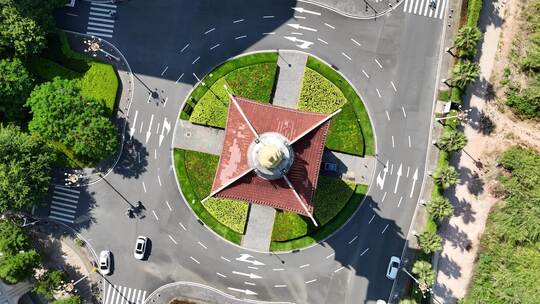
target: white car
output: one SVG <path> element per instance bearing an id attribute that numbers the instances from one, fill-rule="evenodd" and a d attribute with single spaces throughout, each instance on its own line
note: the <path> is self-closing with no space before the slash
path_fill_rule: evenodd
<path id="1" fill-rule="evenodd" d="M 396 278 L 398 271 L 400 267 L 400 258 L 395 256 L 392 256 L 390 259 L 387 271 L 386 276 L 388 279 L 393 280 Z"/>
<path id="2" fill-rule="evenodd" d="M 148 238 L 144 236 L 138 236 L 137 238 L 135 247 L 134 252 L 134 256 L 136 259 L 143 260 L 145 255 L 147 244 Z"/>
<path id="3" fill-rule="evenodd" d="M 104 250 L 100 252 L 99 259 L 99 270 L 102 275 L 109 275 L 111 272 L 111 252 L 107 250 Z"/>

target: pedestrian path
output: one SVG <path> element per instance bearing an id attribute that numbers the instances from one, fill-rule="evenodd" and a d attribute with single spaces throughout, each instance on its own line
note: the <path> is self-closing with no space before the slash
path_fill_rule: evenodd
<path id="1" fill-rule="evenodd" d="M 87 25 L 87 29 L 86 33 L 90 35 L 106 38 L 112 38 L 114 29 L 116 9 L 118 7 L 114 4 L 110 4 L 100 3 L 91 2 L 89 15 L 89 19 Z"/>
<path id="2" fill-rule="evenodd" d="M 441 19 L 444 17 L 444 13 L 449 0 L 435 0 L 435 6 L 431 5 L 432 0 L 405 0 L 403 6 L 403 10 L 404 12 L 435 19 Z"/>
<path id="3" fill-rule="evenodd" d="M 116 285 L 108 284 L 107 282 L 103 302 L 103 304 L 143 304 L 146 297 L 146 291 Z"/>
<path id="4" fill-rule="evenodd" d="M 80 191 L 78 190 L 60 186 L 55 186 L 54 188 L 50 206 L 49 218 L 60 221 L 68 223 L 74 223 L 76 215 L 78 204 L 78 200 L 80 195 Z"/>

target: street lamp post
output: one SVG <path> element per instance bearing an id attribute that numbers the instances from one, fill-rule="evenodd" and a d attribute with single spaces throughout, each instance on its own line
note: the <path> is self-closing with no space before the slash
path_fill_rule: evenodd
<path id="1" fill-rule="evenodd" d="M 444 120 L 455 118 L 456 118 L 460 121 L 467 121 L 468 118 L 472 109 L 463 110 L 462 111 L 460 107 L 460 111 L 458 114 L 454 115 L 437 118 L 436 117 L 436 121 L 440 122 Z"/>
<path id="2" fill-rule="evenodd" d="M 95 57 L 97 56 L 96 52 L 100 52 L 111 58 L 115 59 L 116 61 L 120 61 L 120 58 L 117 57 L 106 51 L 102 49 L 101 44 L 102 40 L 99 38 L 92 36 L 92 40 L 84 40 L 84 42 L 87 46 L 87 48 L 83 51 L 92 53 L 92 56 Z"/>

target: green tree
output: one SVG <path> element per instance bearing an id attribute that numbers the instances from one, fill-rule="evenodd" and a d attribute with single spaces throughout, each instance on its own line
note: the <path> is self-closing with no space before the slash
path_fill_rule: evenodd
<path id="1" fill-rule="evenodd" d="M 52 304 L 81 304 L 81 300 L 79 296 L 70 296 L 70 297 L 54 301 Z"/>
<path id="2" fill-rule="evenodd" d="M 427 203 L 426 207 L 428 212 L 435 220 L 439 221 L 445 218 L 450 217 L 453 213 L 454 209 L 452 205 L 448 199 L 444 197 L 435 197 Z"/>
<path id="3" fill-rule="evenodd" d="M 2 256 L 8 256 L 17 254 L 20 251 L 26 250 L 30 248 L 30 244 L 29 239 L 24 230 L 12 222 L 8 220 L 2 220 L 0 223 L 0 252 Z"/>
<path id="4" fill-rule="evenodd" d="M 468 60 L 464 60 L 457 63 L 452 70 L 452 74 L 451 81 L 453 85 L 461 89 L 463 89 L 472 82 L 479 76 L 480 70 L 479 66 L 475 63 Z"/>
<path id="5" fill-rule="evenodd" d="M 401 299 L 399 303 L 400 304 L 417 304 L 416 300 L 412 299 Z"/>
<path id="6" fill-rule="evenodd" d="M 444 189 L 448 188 L 457 184 L 458 180 L 458 174 L 453 166 L 444 166 L 442 167 L 438 167 L 434 173 L 433 172 L 433 177 L 435 184 L 443 188 Z"/>
<path id="7" fill-rule="evenodd" d="M 17 58 L 0 60 L 0 120 L 7 121 L 12 121 L 20 117 L 22 112 L 22 108 L 33 87 L 33 80 L 21 61 Z"/>
<path id="8" fill-rule="evenodd" d="M 435 281 L 435 274 L 430 263 L 427 261 L 422 260 L 418 260 L 413 264 L 412 273 L 416 275 L 417 275 L 417 279 L 420 283 L 420 285 L 431 286 Z"/>
<path id="9" fill-rule="evenodd" d="M 14 255 L 4 256 L 0 261 L 0 277 L 10 284 L 14 284 L 26 279 L 33 275 L 33 269 L 39 266 L 41 260 L 40 256 L 34 249 L 27 251 L 22 251 Z"/>
<path id="10" fill-rule="evenodd" d="M 458 151 L 462 149 L 466 146 L 467 142 L 467 138 L 461 131 L 453 130 L 448 132 L 444 132 L 440 138 L 437 144 L 439 148 L 445 151 L 449 152 L 453 152 Z"/>
<path id="11" fill-rule="evenodd" d="M 474 56 L 476 49 L 477 43 L 481 37 L 481 33 L 477 27 L 465 26 L 460 28 L 456 36 L 454 44 L 456 48 L 460 51 L 460 57 L 470 57 Z"/>
<path id="12" fill-rule="evenodd" d="M 48 148 L 40 143 L 33 137 L 20 131 L 17 127 L 11 126 L 4 127 L 0 126 L 0 213 L 9 210 L 27 210 L 42 200 L 46 194 L 48 190 L 50 179 L 50 172 L 53 161 L 53 156 Z"/>
<path id="13" fill-rule="evenodd" d="M 442 238 L 434 231 L 429 230 L 425 230 L 420 234 L 418 238 L 419 246 L 422 250 L 423 251 L 428 254 L 442 249 Z"/>
<path id="14" fill-rule="evenodd" d="M 79 83 L 75 80 L 68 80 L 56 78 L 52 81 L 35 88 L 27 102 L 31 109 L 33 117 L 29 124 L 29 130 L 47 141 L 54 142 L 60 142 L 77 155 L 87 160 L 100 160 L 113 153 L 116 149 L 116 127 L 107 117 L 107 109 L 102 102 L 96 100 L 83 98 L 80 93 Z"/>
<path id="15" fill-rule="evenodd" d="M 38 281 L 34 284 L 33 289 L 35 292 L 41 295 L 49 301 L 54 301 L 54 290 L 61 286 L 62 282 L 67 279 L 67 273 L 63 271 L 59 270 L 52 270 L 54 271 L 49 271 Z"/>

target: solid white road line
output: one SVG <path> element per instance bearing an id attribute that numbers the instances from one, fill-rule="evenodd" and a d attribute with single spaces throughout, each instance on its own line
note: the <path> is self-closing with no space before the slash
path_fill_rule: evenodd
<path id="1" fill-rule="evenodd" d="M 163 76 L 168 69 L 169 68 L 167 65 L 161 73 L 161 76 Z"/>
<path id="2" fill-rule="evenodd" d="M 384 202 L 385 198 L 386 198 L 387 192 L 384 192 L 381 202 Z"/>
<path id="3" fill-rule="evenodd" d="M 344 266 L 342 266 L 333 271 L 335 273 L 336 273 L 342 270 L 343 268 L 344 270 Z"/>
<path id="4" fill-rule="evenodd" d="M 244 284 L 252 286 L 255 286 L 257 284 L 250 282 L 244 282 Z"/>
<path id="5" fill-rule="evenodd" d="M 210 50 L 212 50 L 220 46 L 219 42 L 218 44 L 215 45 L 210 48 Z"/>
<path id="6" fill-rule="evenodd" d="M 381 234 L 384 234 L 387 229 L 389 225 L 388 223 L 382 231 Z"/>
<path id="7" fill-rule="evenodd" d="M 207 245 L 206 247 L 202 242 L 198 241 L 198 244 L 205 249 L 207 249 Z"/>
<path id="8" fill-rule="evenodd" d="M 186 227 L 180 222 L 179 223 L 179 224 L 184 231 L 187 231 Z"/>
<path id="9" fill-rule="evenodd" d="M 196 63 L 200 58 L 200 56 L 198 56 L 192 63 L 192 65 Z"/>
<path id="10" fill-rule="evenodd" d="M 232 261 L 222 256 L 220 258 L 228 262 L 230 262 Z"/>
<path id="11" fill-rule="evenodd" d="M 306 281 L 305 284 L 309 284 L 317 281 L 317 279 L 311 279 L 313 280 Z"/>
<path id="12" fill-rule="evenodd" d="M 177 242 L 171 235 L 168 235 L 171 241 L 172 241 L 176 246 Z"/>
<path id="13" fill-rule="evenodd" d="M 165 201 L 166 204 L 169 210 L 172 211 L 172 209 L 168 201 Z"/>
<path id="14" fill-rule="evenodd" d="M 394 137 L 392 134 L 391 138 L 392 144 L 392 148 L 395 148 L 395 144 Z"/>
<path id="15" fill-rule="evenodd" d="M 157 220 L 159 221 L 159 219 L 155 211 L 153 209 L 152 212 L 154 216 L 156 219 Z"/>
<path id="16" fill-rule="evenodd" d="M 390 81 L 391 85 L 392 86 L 394 91 L 397 92 L 397 89 L 393 81 Z"/>
<path id="17" fill-rule="evenodd" d="M 335 252 L 331 254 L 327 256 L 326 255 L 326 259 L 328 259 L 334 256 L 335 254 Z"/>
<path id="18" fill-rule="evenodd" d="M 244 21 L 246 19 L 237 19 L 239 20 L 235 20 L 234 19 L 233 24 L 239 23 Z"/>
<path id="19" fill-rule="evenodd" d="M 145 193 L 147 192 L 146 187 L 144 182 L 142 182 L 143 189 Z"/>
<path id="20" fill-rule="evenodd" d="M 383 98 L 382 97 L 378 88 L 376 88 L 376 91 L 379 98 Z"/>
<path id="21" fill-rule="evenodd" d="M 242 39 L 247 37 L 247 35 L 243 35 L 241 36 L 236 37 L 233 39 L 237 40 Z"/>
<path id="22" fill-rule="evenodd" d="M 157 159 L 157 149 L 155 149 L 154 152 L 154 159 Z"/>
<path id="23" fill-rule="evenodd" d="M 391 164 L 391 168 L 390 173 L 392 176 L 393 172 L 393 168 L 394 168 L 393 164 Z"/>
<path id="24" fill-rule="evenodd" d="M 252 266 L 246 266 L 251 269 L 257 270 L 260 268 Z"/>
<path id="25" fill-rule="evenodd" d="M 370 248 L 366 248 L 360 255 L 361 256 L 363 256 L 369 249 Z"/>
<path id="26" fill-rule="evenodd" d="M 303 268 L 308 267 L 311 265 L 309 264 L 305 264 L 300 266 L 299 267 L 299 268 Z"/>
<path id="27" fill-rule="evenodd" d="M 409 134 L 408 139 L 409 149 L 411 146 L 411 138 Z"/>
<path id="28" fill-rule="evenodd" d="M 162 185 L 161 178 L 160 180 L 159 174 L 157 177 L 159 186 L 161 187 Z"/>
<path id="29" fill-rule="evenodd" d="M 397 207 L 399 208 L 402 201 L 402 197 L 400 197 Z"/>
<path id="30" fill-rule="evenodd" d="M 348 244 L 352 244 L 358 237 L 357 235 L 352 238 L 354 239 L 351 239 L 348 243 Z"/>
<path id="31" fill-rule="evenodd" d="M 196 259 L 194 257 L 190 256 L 190 260 L 191 259 L 198 264 L 200 264 L 200 262 Z"/>
<path id="32" fill-rule="evenodd" d="M 408 117 L 407 116 L 404 108 L 403 106 L 401 107 L 403 114 L 404 118 Z"/>
<path id="33" fill-rule="evenodd" d="M 294 15 L 294 18 L 297 19 L 306 19 L 306 17 L 302 16 Z"/>
<path id="34" fill-rule="evenodd" d="M 284 288 L 288 286 L 283 284 L 281 285 L 274 285 L 275 288 Z"/>
<path id="35" fill-rule="evenodd" d="M 276 33 L 274 32 L 265 32 L 261 34 L 265 35 L 273 35 Z"/>
<path id="36" fill-rule="evenodd" d="M 383 68 L 380 62 L 376 59 L 374 59 L 374 60 L 381 69 L 383 69 Z"/>
<path id="37" fill-rule="evenodd" d="M 265 19 L 269 19 L 274 18 L 276 17 L 273 15 L 266 15 L 261 18 Z"/>
<path id="38" fill-rule="evenodd" d="M 410 171 L 410 166 L 407 166 L 407 171 L 406 176 L 408 179 Z"/>
<path id="39" fill-rule="evenodd" d="M 351 38 L 350 40 L 358 46 L 361 46 L 361 44 L 357 41 L 355 39 Z"/>
<path id="40" fill-rule="evenodd" d="M 390 121 L 390 118 L 389 113 L 386 109 L 385 112 L 388 120 Z"/>
<path id="41" fill-rule="evenodd" d="M 352 61 L 351 57 L 346 54 L 347 53 L 342 52 L 341 54 L 345 57 L 350 61 Z"/>
<path id="42" fill-rule="evenodd" d="M 300 32 L 292 32 L 289 34 L 293 35 L 297 35 L 301 36 L 304 34 Z"/>
<path id="43" fill-rule="evenodd" d="M 271 270 L 275 271 L 284 271 L 284 269 L 282 268 L 275 268 Z"/>
<path id="44" fill-rule="evenodd" d="M 317 38 L 317 40 L 327 45 L 329 45 L 327 44 L 329 43 L 324 40 L 320 38 Z"/>
<path id="45" fill-rule="evenodd" d="M 216 29 L 214 28 L 212 28 L 203 33 L 205 34 L 205 35 L 209 33 L 210 33 Z"/>
<path id="46" fill-rule="evenodd" d="M 367 78 L 371 78 L 370 77 L 366 72 L 365 70 L 362 70 L 362 72 Z"/>
<path id="47" fill-rule="evenodd" d="M 375 214 L 374 214 L 368 223 L 368 224 L 372 224 L 371 223 L 374 219 L 375 218 Z"/>
<path id="48" fill-rule="evenodd" d="M 332 29 L 335 29 L 335 27 L 327 23 L 324 23 L 324 25 Z"/>
<path id="49" fill-rule="evenodd" d="M 218 272 L 216 272 L 217 275 L 224 278 L 227 278 L 227 276 L 222 274 Z"/>

